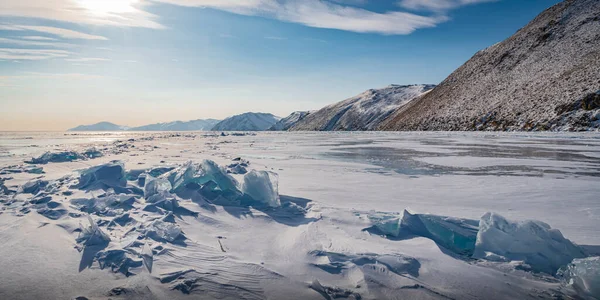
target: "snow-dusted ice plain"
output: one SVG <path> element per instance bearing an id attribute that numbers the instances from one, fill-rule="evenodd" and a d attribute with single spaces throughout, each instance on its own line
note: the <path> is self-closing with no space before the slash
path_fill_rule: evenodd
<path id="1" fill-rule="evenodd" d="M 0 133 L 0 299 L 423 299 L 595 299 L 599 297 L 600 259 L 600 138 L 597 134 L 467 133 L 214 133 L 208 132 L 164 133 Z"/>

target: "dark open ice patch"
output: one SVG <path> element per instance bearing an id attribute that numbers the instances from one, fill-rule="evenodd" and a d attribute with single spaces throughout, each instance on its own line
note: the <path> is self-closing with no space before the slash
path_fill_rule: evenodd
<path id="1" fill-rule="evenodd" d="M 374 226 L 364 229 L 372 233 L 385 235 L 392 239 L 405 239 L 417 236 L 428 238 L 434 241 L 440 246 L 452 251 L 457 254 L 469 256 L 473 254 L 477 237 L 479 221 L 474 220 L 432 215 L 420 214 L 411 214 L 406 210 L 399 214 L 376 213 L 368 216 Z"/>

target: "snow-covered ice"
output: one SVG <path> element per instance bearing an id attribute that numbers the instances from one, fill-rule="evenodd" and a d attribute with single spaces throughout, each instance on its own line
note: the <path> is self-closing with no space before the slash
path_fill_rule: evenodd
<path id="1" fill-rule="evenodd" d="M 600 139 L 594 134 L 468 133 L 260 133 L 252 134 L 119 132 L 115 133 L 0 133 L 0 184 L 0 293 L 0 299 L 56 298 L 119 299 L 323 299 L 344 297 L 351 299 L 590 299 L 597 298 L 597 262 L 600 240 L 597 230 L 600 219 L 597 182 L 600 175 Z M 43 164 L 43 173 L 26 171 L 29 159 L 50 152 L 83 152 L 94 148 L 104 156 Z M 247 173 L 237 171 L 236 166 L 244 167 Z"/>

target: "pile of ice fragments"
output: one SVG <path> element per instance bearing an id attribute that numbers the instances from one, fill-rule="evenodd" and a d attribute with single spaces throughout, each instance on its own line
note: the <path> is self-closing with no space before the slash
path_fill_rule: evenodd
<path id="1" fill-rule="evenodd" d="M 278 190 L 278 182 L 276 173 L 254 170 L 247 172 L 241 184 L 224 169 L 208 159 L 198 163 L 188 162 L 180 166 L 161 166 L 148 169 L 127 171 L 123 162 L 116 161 L 92 167 L 54 181 L 38 179 L 27 182 L 14 191 L 9 190 L 0 180 L 0 203 L 18 215 L 24 215 L 34 211 L 52 220 L 64 218 L 79 219 L 80 227 L 75 230 L 77 247 L 81 251 L 94 253 L 93 257 L 81 266 L 88 267 L 97 262 L 101 269 L 106 268 L 129 276 L 134 274 L 135 270 L 144 266 L 151 272 L 153 256 L 163 252 L 167 244 L 185 244 L 185 234 L 177 223 L 182 216 L 195 216 L 199 214 L 181 206 L 180 201 L 191 200 L 198 203 L 224 205 L 251 206 L 262 209 L 273 209 L 281 206 Z M 52 155 L 43 157 L 52 161 Z"/>
<path id="2" fill-rule="evenodd" d="M 424 237 L 432 240 L 442 247 L 464 257 L 496 262 L 517 262 L 520 269 L 530 270 L 555 275 L 560 268 L 572 262 L 575 264 L 587 256 L 584 250 L 564 237 L 559 230 L 551 228 L 548 224 L 538 221 L 531 221 L 513 222 L 497 214 L 487 213 L 479 220 L 460 219 L 451 217 L 423 214 L 412 214 L 405 210 L 400 214 L 378 213 L 372 213 L 367 216 L 372 225 L 364 230 L 369 232 L 386 236 L 391 239 L 407 239 L 413 237 Z M 580 272 L 571 272 L 572 276 L 579 276 Z"/>

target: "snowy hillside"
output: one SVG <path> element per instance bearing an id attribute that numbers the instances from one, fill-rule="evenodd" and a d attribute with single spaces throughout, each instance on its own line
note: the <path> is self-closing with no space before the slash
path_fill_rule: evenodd
<path id="1" fill-rule="evenodd" d="M 217 131 L 263 131 L 267 130 L 281 119 L 281 118 L 273 115 L 269 113 L 254 113 L 250 112 L 230 117 L 220 122 L 213 127 L 212 130 Z"/>
<path id="2" fill-rule="evenodd" d="M 347 130 L 351 131 L 370 130 L 376 129 L 380 122 L 386 118 L 396 110 L 417 97 L 432 89 L 435 85 L 429 85 L 422 84 L 418 85 L 393 85 L 380 89 L 371 89 L 361 94 L 343 101 L 328 106 L 311 114 L 290 128 L 290 130 L 324 131 Z"/>
<path id="3" fill-rule="evenodd" d="M 120 131 L 127 130 L 128 127 L 114 124 L 109 122 L 101 122 L 96 124 L 88 125 L 81 125 L 74 128 L 69 129 L 68 131 Z"/>
<path id="4" fill-rule="evenodd" d="M 600 0 L 573 0 L 562 2 L 546 10 L 510 38 L 477 53 L 428 94 L 402 108 L 380 127 L 385 130 L 584 130 L 600 128 L 600 50 Z"/>
<path id="5" fill-rule="evenodd" d="M 130 131 L 203 131 L 210 130 L 221 120 L 212 119 L 208 119 L 204 120 L 199 118 L 199 120 L 186 121 L 177 121 L 173 122 L 152 124 L 138 127 L 131 128 Z"/>
<path id="6" fill-rule="evenodd" d="M 286 131 L 290 128 L 313 112 L 309 111 L 296 111 L 289 115 L 289 116 L 282 119 L 270 128 L 269 130 L 274 131 Z"/>

